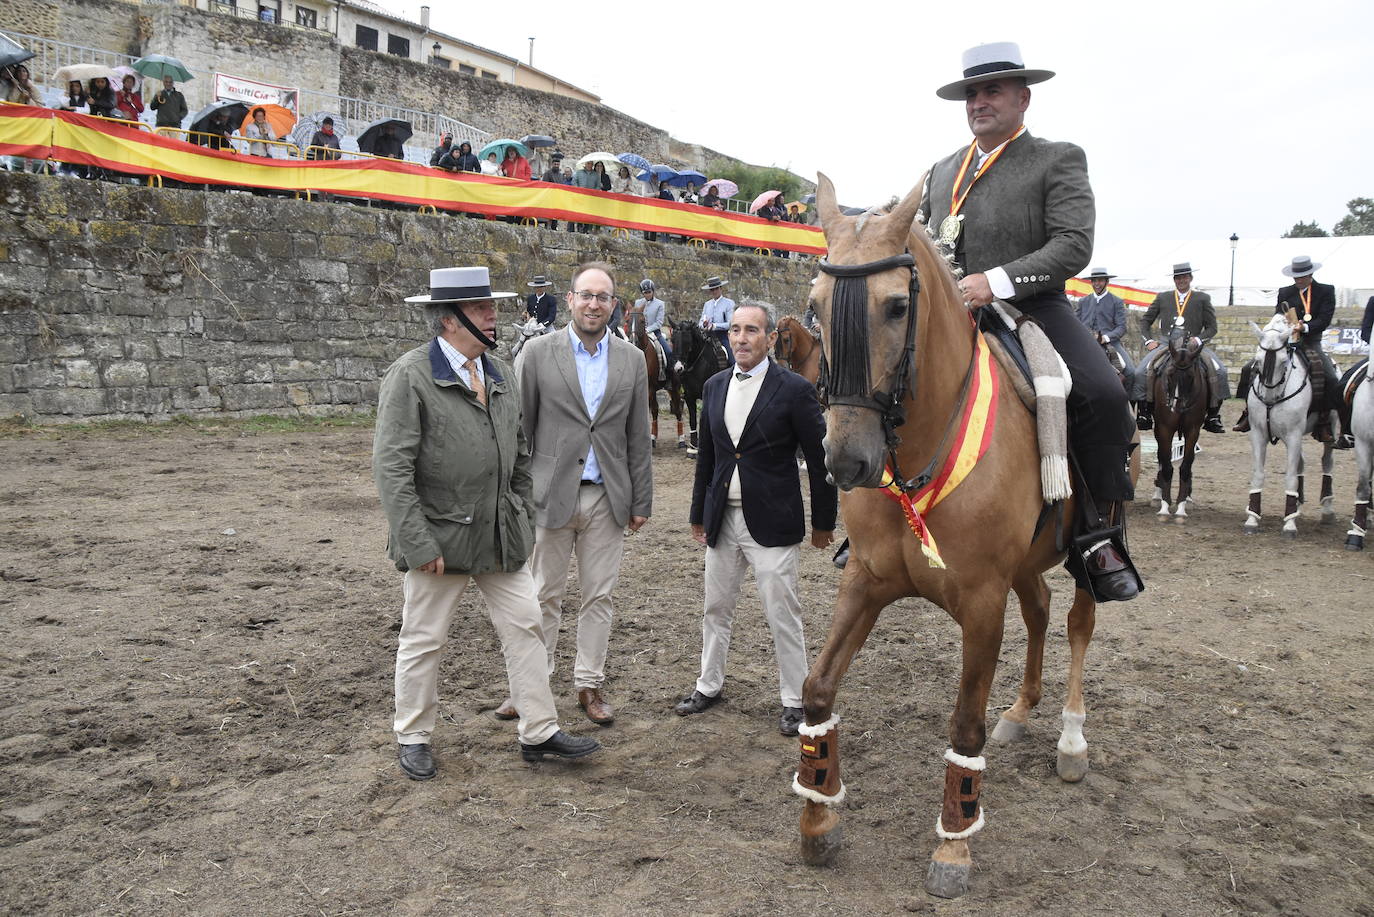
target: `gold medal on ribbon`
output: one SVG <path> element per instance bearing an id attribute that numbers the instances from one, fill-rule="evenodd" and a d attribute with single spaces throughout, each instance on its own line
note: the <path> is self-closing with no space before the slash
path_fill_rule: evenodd
<path id="1" fill-rule="evenodd" d="M 939 238 L 940 242 L 953 247 L 958 240 L 962 227 L 963 214 L 951 214 L 942 221 L 939 231 Z"/>

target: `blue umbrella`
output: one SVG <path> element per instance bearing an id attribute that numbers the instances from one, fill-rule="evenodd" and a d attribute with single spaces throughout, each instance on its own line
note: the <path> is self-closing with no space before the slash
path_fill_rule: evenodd
<path id="1" fill-rule="evenodd" d="M 648 170 L 652 168 L 651 162 L 643 157 L 633 153 L 623 153 L 616 157 L 621 162 L 637 170 Z"/>
<path id="2" fill-rule="evenodd" d="M 666 165 L 660 164 L 652 164 L 643 173 L 638 176 L 638 180 L 657 183 L 658 182 L 672 179 L 678 175 L 677 171 Z"/>
<path id="3" fill-rule="evenodd" d="M 531 154 L 528 148 L 523 142 L 507 138 L 492 140 L 484 146 L 477 154 L 479 159 L 484 159 L 491 153 L 496 153 L 498 163 L 505 159 L 505 149 L 513 146 L 521 156 L 528 158 Z"/>
<path id="4" fill-rule="evenodd" d="M 669 186 L 684 188 L 690 183 L 696 185 L 699 190 L 708 178 L 703 174 L 689 169 L 677 173 L 677 175 L 669 180 Z"/>

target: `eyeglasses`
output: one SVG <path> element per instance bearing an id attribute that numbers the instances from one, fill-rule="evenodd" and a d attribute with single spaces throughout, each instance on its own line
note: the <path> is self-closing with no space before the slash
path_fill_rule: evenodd
<path id="1" fill-rule="evenodd" d="M 594 300 L 603 305 L 607 304 L 612 300 L 612 295 L 608 293 L 595 293 L 583 290 L 584 291 L 573 291 L 575 295 L 580 303 L 587 304 Z"/>

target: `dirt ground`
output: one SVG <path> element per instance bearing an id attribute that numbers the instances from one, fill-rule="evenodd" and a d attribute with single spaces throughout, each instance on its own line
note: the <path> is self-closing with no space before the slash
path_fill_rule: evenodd
<path id="1" fill-rule="evenodd" d="M 910 599 L 887 610 L 842 688 L 845 850 L 836 868 L 811 869 L 797 855 L 796 741 L 778 735 L 776 666 L 751 586 L 738 619 L 725 705 L 684 720 L 670 712 L 697 674 L 703 553 L 687 536 L 691 460 L 665 443 L 657 449 L 655 518 L 627 543 L 606 692 L 619 714 L 609 730 L 583 721 L 570 692 L 570 637 L 562 640 L 555 689 L 565 727 L 598 735 L 606 751 L 580 764 L 522 764 L 512 726 L 489 716 L 506 692 L 497 643 L 474 590 L 456 618 L 443 676 L 438 780 L 414 784 L 397 771 L 389 719 L 401 578 L 384 558 L 385 533 L 369 471 L 370 428 L 253 434 L 238 427 L 174 426 L 141 430 L 27 433 L 0 437 L 0 910 L 17 914 L 891 914 L 1374 914 L 1374 732 L 1370 725 L 1374 556 L 1341 549 L 1354 485 L 1351 453 L 1337 454 L 1337 525 L 1320 528 L 1309 505 L 1296 544 L 1277 537 L 1281 484 L 1271 479 L 1263 534 L 1241 537 L 1249 463 L 1245 438 L 1208 436 L 1198 461 L 1197 504 L 1186 526 L 1157 523 L 1146 500 L 1136 504 L 1131 543 L 1150 590 L 1135 603 L 1102 607 L 1086 673 L 1091 773 L 1081 785 L 1062 785 L 1053 772 L 1066 660 L 1067 577 L 1057 572 L 1044 698 L 1023 744 L 988 747 L 987 828 L 975 838 L 972 889 L 961 901 L 932 900 L 921 890 L 942 790 L 944 735 L 958 673 L 958 631 L 938 608 Z M 802 582 L 811 651 L 824 639 L 838 578 L 826 554 L 804 546 Z M 1025 630 L 1012 610 L 992 703 L 1009 705 L 1019 679 Z"/>

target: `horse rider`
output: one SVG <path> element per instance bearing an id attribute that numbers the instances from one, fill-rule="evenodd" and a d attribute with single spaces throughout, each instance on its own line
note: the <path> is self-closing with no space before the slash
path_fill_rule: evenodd
<path id="1" fill-rule="evenodd" d="M 552 328 L 556 319 L 558 306 L 557 299 L 552 293 L 553 283 L 543 275 L 537 275 L 526 285 L 535 290 L 526 297 L 526 311 L 527 315 L 534 318 L 541 324 L 546 325 Z"/>
<path id="2" fill-rule="evenodd" d="M 1155 320 L 1160 320 L 1160 337 L 1166 340 L 1171 328 L 1182 326 L 1190 336 L 1206 342 L 1217 334 L 1215 310 L 1207 293 L 1191 288 L 1192 270 L 1189 261 L 1173 265 L 1173 278 L 1176 290 L 1158 293 L 1145 315 L 1142 333 L 1148 337 Z M 1145 345 L 1147 354 L 1136 369 L 1132 393 L 1133 399 L 1141 404 L 1136 421 L 1140 430 L 1152 429 L 1152 397 L 1154 372 L 1159 360 L 1167 353 L 1167 347 L 1160 349 L 1160 340 L 1148 339 Z M 1205 365 L 1209 370 L 1209 394 L 1208 411 L 1202 429 L 1219 435 L 1224 432 L 1220 417 L 1221 402 L 1230 396 L 1227 370 L 1212 349 L 1204 346 L 1202 350 Z"/>
<path id="3" fill-rule="evenodd" d="M 1094 333 L 1101 344 L 1109 348 L 1120 357 L 1124 374 L 1129 378 L 1133 377 L 1134 365 L 1129 353 L 1121 342 L 1126 330 L 1126 311 L 1124 302 L 1108 289 L 1109 280 L 1115 277 L 1102 267 L 1093 267 L 1087 278 L 1092 287 L 1093 293 L 1078 300 L 1076 308 L 1079 319 L 1088 329 Z"/>
<path id="4" fill-rule="evenodd" d="M 1349 434 L 1349 412 L 1340 393 L 1338 379 L 1333 362 L 1322 346 L 1322 335 L 1333 320 L 1336 302 L 1334 285 L 1315 282 L 1314 272 L 1322 266 L 1305 254 L 1293 258 L 1290 264 L 1281 270 L 1282 274 L 1293 279 L 1294 283 L 1278 290 L 1276 301 L 1275 314 L 1286 314 L 1290 308 L 1295 311 L 1301 323 L 1301 344 L 1309 363 L 1309 377 L 1312 387 L 1311 411 L 1317 414 L 1312 436 L 1319 442 L 1332 443 L 1333 439 L 1329 418 L 1329 410 L 1337 410 L 1342 424 L 1341 438 L 1335 441 L 1336 448 L 1351 448 L 1353 441 Z M 1239 391 L 1247 400 L 1255 365 L 1252 361 L 1242 368 Z M 1234 428 L 1238 433 L 1250 430 L 1247 408 Z"/>
<path id="5" fill-rule="evenodd" d="M 641 296 L 634 303 L 630 311 L 643 313 L 646 335 L 658 352 L 659 364 L 659 381 L 667 380 L 667 371 L 672 354 L 670 342 L 663 336 L 662 329 L 666 319 L 666 303 L 656 297 L 656 288 L 652 279 L 644 278 L 639 285 Z"/>
<path id="6" fill-rule="evenodd" d="M 717 277 L 710 277 L 700 289 L 710 292 L 711 296 L 704 304 L 699 322 L 702 329 L 704 330 L 724 347 L 729 363 L 733 364 L 735 360 L 730 346 L 728 332 L 733 312 L 736 306 L 735 302 L 724 294 L 724 289 L 730 281 Z"/>
<path id="7" fill-rule="evenodd" d="M 1086 266 L 1093 247 L 1095 207 L 1083 150 L 1074 144 L 1041 139 L 1027 133 L 1023 119 L 1031 98 L 1030 85 L 1053 78 L 1053 71 L 1026 69 L 1018 46 L 1010 41 L 977 46 L 963 53 L 964 77 L 936 90 L 941 99 L 964 102 L 974 141 L 932 166 L 920 211 L 966 274 L 958 283 L 969 308 L 987 306 L 998 298 L 1012 303 L 1042 326 L 1073 375 L 1067 400 L 1070 443 L 1090 498 L 1081 508 L 1090 516 L 1083 560 L 1088 581 L 1078 583 L 1104 601 L 1129 600 L 1139 592 L 1139 583 L 1122 540 L 1104 521 L 1134 494 L 1126 466 L 1133 435 L 1128 398 L 1102 347 L 1074 313 L 1064 292 L 1066 280 Z"/>

